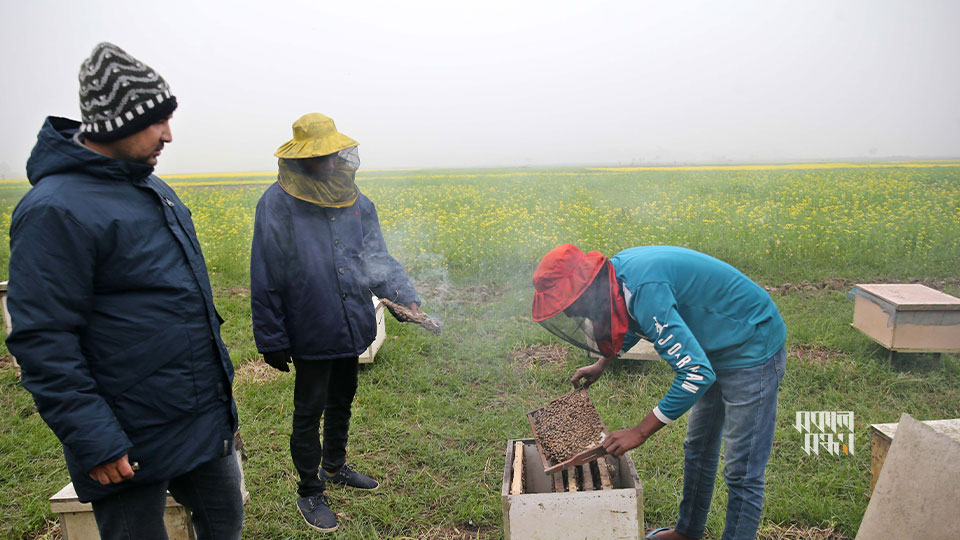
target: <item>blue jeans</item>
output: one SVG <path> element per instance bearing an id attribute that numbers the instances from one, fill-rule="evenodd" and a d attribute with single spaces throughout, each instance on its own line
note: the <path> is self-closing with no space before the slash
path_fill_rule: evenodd
<path id="1" fill-rule="evenodd" d="M 178 502 L 191 511 L 193 524 L 198 540 L 239 540 L 242 526 L 243 510 L 239 467 L 235 454 L 212 460 L 179 477 L 163 482 L 136 486 L 92 503 L 95 516 L 102 540 L 168 540 L 163 520 L 167 490 L 171 493 Z"/>
<path id="2" fill-rule="evenodd" d="M 728 488 L 728 500 L 725 525 L 722 540 L 743 540 L 755 538 L 761 514 L 765 483 L 764 474 L 772 446 L 776 418 L 778 389 L 785 372 L 786 351 L 782 348 L 762 365 L 750 368 L 722 370 L 716 369 L 716 381 L 690 411 L 687 434 L 684 444 L 685 459 L 683 493 L 676 531 L 692 538 L 701 538 L 704 534 L 718 466 L 722 438 L 725 444 L 724 480 Z"/>

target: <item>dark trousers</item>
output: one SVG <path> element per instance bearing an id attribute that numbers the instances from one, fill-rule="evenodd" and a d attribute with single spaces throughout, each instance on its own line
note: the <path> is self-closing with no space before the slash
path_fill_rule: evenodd
<path id="1" fill-rule="evenodd" d="M 293 463 L 299 474 L 298 495 L 305 497 L 321 494 L 325 488 L 325 481 L 319 470 L 320 466 L 330 472 L 336 472 L 346 462 L 346 451 L 352 403 L 357 389 L 359 363 L 357 357 L 328 360 L 305 360 L 294 358 L 295 374 L 294 407 L 290 446 Z M 323 418 L 323 430 L 322 445 L 319 430 Z"/>
<path id="2" fill-rule="evenodd" d="M 243 508 L 239 467 L 235 454 L 204 463 L 188 473 L 164 482 L 136 486 L 92 503 L 94 514 L 102 540 L 168 540 L 163 520 L 167 490 L 171 493 L 177 501 L 191 511 L 192 521 L 198 540 L 239 540 L 242 526 Z"/>

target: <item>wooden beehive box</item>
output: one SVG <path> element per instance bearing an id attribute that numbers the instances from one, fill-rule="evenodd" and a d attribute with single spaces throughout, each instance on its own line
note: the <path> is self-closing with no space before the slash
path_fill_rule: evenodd
<path id="1" fill-rule="evenodd" d="M 584 464 L 594 460 L 606 453 L 600 443 L 584 449 L 580 452 L 566 460 L 559 462 L 551 459 L 545 451 L 541 441 L 543 434 L 538 432 L 535 415 L 540 411 L 545 410 L 546 406 L 527 413 L 527 417 L 534 435 L 534 440 L 541 457 L 541 462 L 544 466 L 544 473 L 549 474 L 557 471 Z M 586 401 L 587 406 L 595 413 L 597 413 L 585 389 L 576 390 Z M 601 429 L 603 439 L 610 434 L 601 418 L 596 414 Z M 563 396 L 552 401 L 551 403 L 561 400 Z"/>
<path id="2" fill-rule="evenodd" d="M 376 337 L 374 341 L 359 357 L 359 363 L 364 364 L 373 363 L 376 354 L 384 342 L 386 337 L 385 326 L 385 307 L 378 297 L 372 295 L 372 301 L 374 306 L 376 319 L 377 329 Z"/>
<path id="3" fill-rule="evenodd" d="M 79 502 L 72 481 L 49 499 L 51 511 L 59 516 L 60 525 L 64 540 L 101 540 L 91 504 Z M 189 510 L 181 505 L 168 493 L 166 499 L 164 521 L 167 534 L 170 540 L 195 540 L 196 538 Z M 250 495 L 246 488 L 242 463 L 241 454 L 239 450 L 234 453 L 240 472 L 240 485 L 243 503 L 249 503 Z"/>
<path id="4" fill-rule="evenodd" d="M 869 428 L 872 434 L 871 443 L 871 476 L 869 494 L 873 492 L 887 454 L 897 431 L 899 423 L 885 423 L 883 424 L 871 424 Z M 960 419 L 946 419 L 925 421 L 921 423 L 960 442 Z"/>
<path id="5" fill-rule="evenodd" d="M 659 355 L 654 348 L 652 343 L 646 340 L 642 339 L 628 350 L 618 356 L 620 359 L 631 360 L 642 360 L 651 361 L 660 359 Z M 598 358 L 601 356 L 592 352 L 587 354 L 592 358 Z"/>
<path id="6" fill-rule="evenodd" d="M 609 485 L 573 491 L 563 489 L 555 490 L 555 478 L 562 473 L 546 474 L 534 439 L 516 439 L 508 441 L 501 495 L 502 499 L 505 540 L 568 540 L 590 538 L 602 538 L 606 540 L 634 540 L 642 538 L 643 522 L 643 496 L 641 483 L 629 454 L 616 458 L 605 456 L 596 461 L 609 473 Z M 519 462 L 524 478 L 523 493 L 511 493 L 515 462 Z M 517 461 L 515 454 L 519 442 L 523 456 Z"/>
<path id="7" fill-rule="evenodd" d="M 59 515 L 61 529 L 65 539 L 74 540 L 99 540 L 100 536 L 91 504 L 79 502 L 73 486 L 72 481 L 50 499 L 51 511 Z M 174 500 L 172 496 L 167 494 L 164 522 L 170 540 L 196 540 L 189 511 Z"/>
<path id="8" fill-rule="evenodd" d="M 5 335 L 9 335 L 12 330 L 12 325 L 10 315 L 7 308 L 7 300 L 8 282 L 4 281 L 0 283 L 0 308 L 2 308 L 2 314 L 5 332 Z M 16 359 L 11 356 L 11 357 L 15 366 L 17 365 Z"/>
<path id="9" fill-rule="evenodd" d="M 960 299 L 919 284 L 858 284 L 852 292 L 855 296 L 853 326 L 891 351 L 904 352 L 960 352 Z"/>

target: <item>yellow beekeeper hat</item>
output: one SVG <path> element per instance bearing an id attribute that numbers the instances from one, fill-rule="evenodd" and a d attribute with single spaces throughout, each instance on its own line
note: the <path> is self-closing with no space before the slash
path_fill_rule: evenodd
<path id="1" fill-rule="evenodd" d="M 318 157 L 333 154 L 350 147 L 357 146 L 358 142 L 343 134 L 338 132 L 332 119 L 320 113 L 312 113 L 302 116 L 293 123 L 293 138 L 279 147 L 274 155 L 279 158 L 298 159 Z"/>

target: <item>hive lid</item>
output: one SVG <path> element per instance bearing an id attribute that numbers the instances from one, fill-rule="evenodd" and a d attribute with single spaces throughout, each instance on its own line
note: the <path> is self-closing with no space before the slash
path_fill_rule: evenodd
<path id="1" fill-rule="evenodd" d="M 923 424 L 949 437 L 960 443 L 960 418 L 955 419 L 946 419 L 922 421 Z M 889 441 L 895 437 L 899 423 L 893 423 L 871 424 L 869 428 L 885 436 Z"/>
<path id="2" fill-rule="evenodd" d="M 960 299 L 920 284 L 857 284 L 855 287 L 869 294 L 894 305 L 898 311 L 925 311 L 960 310 Z"/>

